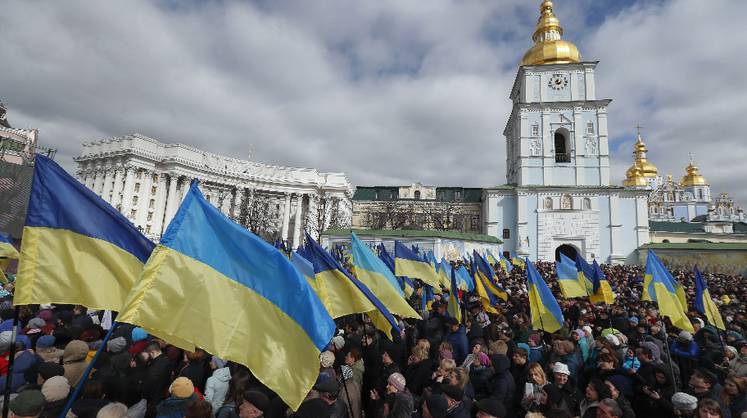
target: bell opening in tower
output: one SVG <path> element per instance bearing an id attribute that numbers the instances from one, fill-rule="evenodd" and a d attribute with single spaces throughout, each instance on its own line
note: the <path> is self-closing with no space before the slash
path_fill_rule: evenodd
<path id="1" fill-rule="evenodd" d="M 568 136 L 559 130 L 554 133 L 555 159 L 556 163 L 570 163 L 570 154 L 568 151 Z"/>

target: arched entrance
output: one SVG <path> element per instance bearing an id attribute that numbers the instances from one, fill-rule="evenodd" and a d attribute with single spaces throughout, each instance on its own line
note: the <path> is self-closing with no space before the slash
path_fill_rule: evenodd
<path id="1" fill-rule="evenodd" d="M 577 251 L 576 247 L 568 244 L 564 244 L 557 247 L 555 251 L 555 260 L 558 261 L 560 260 L 560 254 L 563 254 L 572 260 L 576 260 Z"/>

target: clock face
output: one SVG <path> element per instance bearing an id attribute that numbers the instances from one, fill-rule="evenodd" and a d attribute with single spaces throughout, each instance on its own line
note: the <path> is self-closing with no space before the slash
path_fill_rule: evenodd
<path id="1" fill-rule="evenodd" d="M 553 74 L 548 82 L 548 87 L 554 90 L 558 91 L 564 89 L 568 84 L 568 80 L 566 76 L 562 74 Z"/>

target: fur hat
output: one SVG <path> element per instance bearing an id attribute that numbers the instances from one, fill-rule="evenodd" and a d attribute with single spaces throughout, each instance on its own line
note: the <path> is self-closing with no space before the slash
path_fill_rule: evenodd
<path id="1" fill-rule="evenodd" d="M 564 374 L 570 376 L 570 371 L 567 365 L 563 363 L 557 361 L 554 365 L 553 369 L 553 373 L 557 373 Z"/>
<path id="2" fill-rule="evenodd" d="M 333 337 L 331 341 L 335 349 L 339 351 L 340 350 L 345 346 L 345 341 L 343 337 L 338 335 L 334 337 Z"/>
<path id="3" fill-rule="evenodd" d="M 328 368 L 333 366 L 334 365 L 335 357 L 333 353 L 329 351 L 325 351 L 320 354 L 320 363 L 321 367 Z"/>

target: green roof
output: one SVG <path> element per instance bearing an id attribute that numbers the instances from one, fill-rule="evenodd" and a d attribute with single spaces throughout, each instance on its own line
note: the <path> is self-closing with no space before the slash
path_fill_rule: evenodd
<path id="1" fill-rule="evenodd" d="M 361 236 L 368 236 L 398 238 L 443 238 L 499 244 L 503 242 L 496 237 L 488 235 L 476 233 L 471 233 L 452 231 L 416 230 L 385 230 L 363 229 L 330 229 L 322 233 L 322 235 L 333 236 L 349 235 L 353 232 Z"/>
<path id="2" fill-rule="evenodd" d="M 437 199 L 433 200 L 425 199 L 421 200 L 429 202 L 436 201 L 468 203 L 479 203 L 482 199 L 482 188 L 448 187 L 436 187 L 436 191 Z M 399 190 L 400 186 L 357 186 L 352 200 L 361 201 L 385 201 L 402 200 L 413 201 L 416 199 L 405 199 L 399 197 Z M 455 199 L 455 192 L 460 191 L 463 194 L 460 200 Z M 405 188 L 410 186 L 401 186 Z"/>
<path id="3" fill-rule="evenodd" d="M 649 230 L 652 231 L 671 232 L 686 233 L 704 233 L 703 224 L 698 223 L 678 222 L 669 222 L 653 221 L 649 221 Z"/>
<path id="4" fill-rule="evenodd" d="M 684 250 L 728 250 L 747 251 L 747 243 L 722 243 L 700 242 L 690 242 L 688 243 L 651 243 L 641 246 L 642 249 L 670 249 L 675 250 L 679 249 Z"/>

